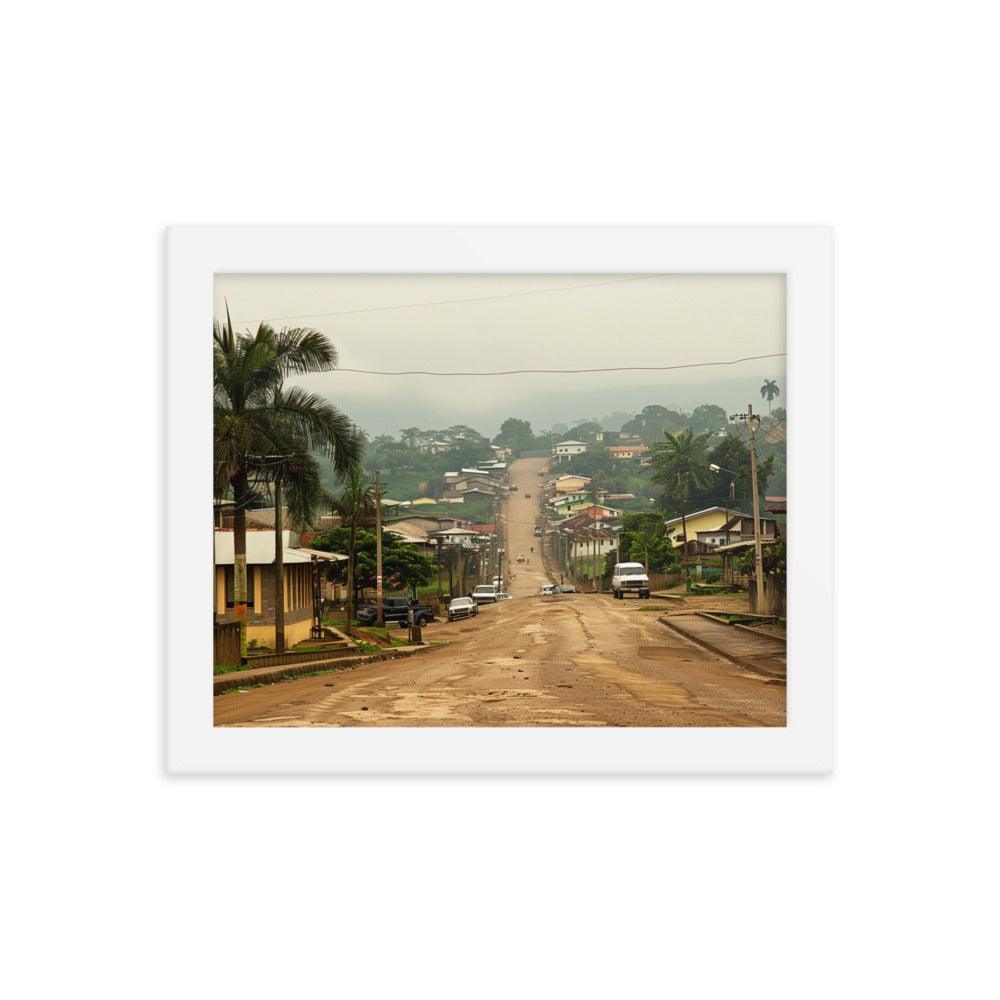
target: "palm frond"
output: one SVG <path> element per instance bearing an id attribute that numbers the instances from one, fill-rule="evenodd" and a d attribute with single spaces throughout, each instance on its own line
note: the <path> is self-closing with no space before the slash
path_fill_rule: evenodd
<path id="1" fill-rule="evenodd" d="M 330 340 L 319 331 L 309 328 L 284 328 L 274 339 L 274 349 L 276 362 L 284 375 L 303 374 L 331 370 L 337 366 L 339 359 L 336 349 Z"/>

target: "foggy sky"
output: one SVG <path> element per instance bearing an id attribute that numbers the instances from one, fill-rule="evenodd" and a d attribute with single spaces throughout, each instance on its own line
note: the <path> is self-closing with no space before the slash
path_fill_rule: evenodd
<path id="1" fill-rule="evenodd" d="M 223 318 L 227 299 L 236 329 L 253 329 L 263 319 L 275 326 L 310 326 L 328 335 L 339 350 L 341 366 L 382 370 L 419 369 L 477 371 L 516 368 L 586 368 L 720 361 L 785 351 L 785 275 L 658 275 L 623 282 L 624 274 L 502 275 L 336 275 L 217 275 L 215 283 L 215 317 Z M 782 393 L 775 405 L 785 404 L 784 357 L 723 367 L 651 372 L 447 378 L 425 376 L 387 377 L 335 371 L 294 380 L 326 396 L 369 433 L 395 433 L 407 425 L 438 428 L 463 422 L 492 437 L 507 415 L 528 418 L 535 429 L 622 410 L 634 413 L 650 402 L 687 410 L 702 402 L 718 403 L 728 410 L 758 402 L 762 378 L 777 378 Z M 469 302 L 447 302 L 537 290 L 541 293 Z M 336 316 L 354 310 L 378 310 Z"/>

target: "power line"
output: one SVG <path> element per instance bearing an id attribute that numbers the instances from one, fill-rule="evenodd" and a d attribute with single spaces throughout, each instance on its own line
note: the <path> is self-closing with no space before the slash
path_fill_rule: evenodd
<path id="1" fill-rule="evenodd" d="M 508 298 L 599 287 L 669 275 L 665 273 L 652 273 L 577 285 L 527 290 L 484 296 L 443 300 L 439 300 L 373 307 L 361 309 L 268 317 L 269 321 L 306 319 L 324 317 L 335 317 L 422 307 L 490 301 Z M 264 320 L 240 319 L 233 322 L 240 324 L 260 322 Z"/>
<path id="2" fill-rule="evenodd" d="M 421 370 L 385 371 L 340 367 L 331 371 L 381 376 L 411 376 L 418 375 L 444 377 L 453 376 L 469 377 L 492 376 L 504 376 L 530 374 L 564 374 L 607 373 L 637 371 L 663 371 L 718 366 L 731 366 L 750 361 L 786 357 L 786 352 L 745 357 L 728 360 L 668 365 L 644 365 L 567 369 L 526 369 L 487 371 L 441 371 Z"/>

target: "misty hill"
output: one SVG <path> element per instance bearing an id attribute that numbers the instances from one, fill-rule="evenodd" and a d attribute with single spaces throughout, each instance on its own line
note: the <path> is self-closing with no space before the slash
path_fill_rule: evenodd
<path id="1" fill-rule="evenodd" d="M 609 375 L 531 381 L 531 376 L 469 381 L 483 388 L 472 401 L 468 397 L 468 385 L 464 385 L 460 404 L 455 402 L 451 380 L 412 379 L 387 381 L 385 392 L 374 398 L 368 393 L 355 395 L 346 382 L 334 398 L 327 382 L 324 393 L 370 436 L 389 434 L 396 436 L 406 426 L 447 427 L 459 421 L 473 426 L 488 437 L 495 435 L 504 419 L 513 415 L 527 420 L 538 430 L 561 424 L 569 428 L 585 420 L 598 419 L 607 430 L 619 430 L 622 423 L 650 403 L 688 412 L 705 403 L 720 405 L 729 413 L 744 410 L 748 402 L 765 414 L 766 406 L 760 395 L 761 376 L 739 377 L 696 383 L 667 384 L 651 379 L 645 384 L 620 385 Z M 783 395 L 774 405 L 785 405 Z"/>

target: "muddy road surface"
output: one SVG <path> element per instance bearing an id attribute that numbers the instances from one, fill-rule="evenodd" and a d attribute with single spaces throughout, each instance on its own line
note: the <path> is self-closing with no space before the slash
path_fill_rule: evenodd
<path id="1" fill-rule="evenodd" d="M 521 460 L 511 464 L 510 480 L 518 485 L 501 512 L 507 524 L 511 600 L 484 607 L 474 619 L 425 627 L 424 640 L 446 644 L 407 658 L 219 695 L 214 699 L 215 725 L 282 726 L 784 726 L 786 689 L 782 683 L 746 671 L 671 632 L 656 620 L 666 609 L 654 599 L 616 601 L 609 595 L 576 594 L 541 597 L 537 589 L 548 581 L 541 557 L 541 540 L 531 533 L 543 500 L 539 472 L 547 467 L 545 460 Z"/>

